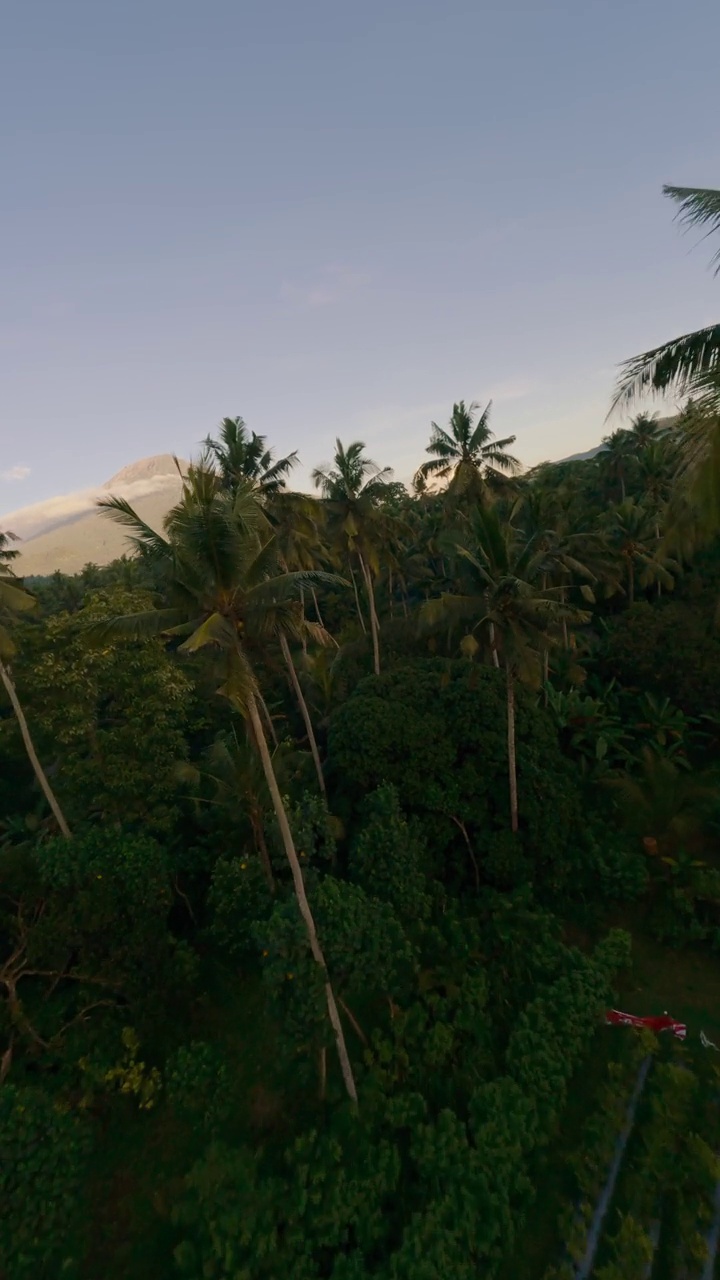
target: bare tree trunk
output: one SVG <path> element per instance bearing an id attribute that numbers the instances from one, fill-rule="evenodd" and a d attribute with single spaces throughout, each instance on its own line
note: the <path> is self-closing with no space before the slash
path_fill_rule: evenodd
<path id="1" fill-rule="evenodd" d="M 388 574 L 388 583 L 389 605 L 389 613 L 391 620 L 394 616 L 393 586 L 392 569 L 389 569 Z"/>
<path id="2" fill-rule="evenodd" d="M 327 1070 L 327 1051 L 324 1045 L 319 1052 L 319 1096 L 321 1101 L 324 1101 L 326 1096 Z"/>
<path id="3" fill-rule="evenodd" d="M 300 591 L 301 620 L 303 625 L 301 631 L 301 641 L 303 653 L 306 657 L 307 653 L 307 640 L 304 627 L 305 617 L 305 607 L 304 590 L 301 586 Z"/>
<path id="4" fill-rule="evenodd" d="M 404 617 L 407 619 L 408 615 L 406 582 L 404 576 L 400 575 L 401 599 Z"/>
<path id="5" fill-rule="evenodd" d="M 357 1091 L 340 1018 L 322 950 L 318 939 L 314 920 L 306 894 L 302 871 L 261 723 L 255 695 L 251 692 L 247 700 L 247 710 L 258 747 L 264 772 L 291 872 L 300 913 L 307 931 L 311 952 L 323 975 L 329 1018 L 334 1033 L 339 1061 L 347 1093 L 353 1102 L 357 1105 Z"/>
<path id="6" fill-rule="evenodd" d="M 352 1012 L 343 999 L 339 997 L 338 1000 L 339 1005 L 346 1015 L 357 1035 L 364 1045 L 368 1046 L 368 1038 Z"/>
<path id="7" fill-rule="evenodd" d="M 469 838 L 465 824 L 454 815 L 450 815 L 452 821 L 456 824 L 463 834 L 473 866 L 475 880 L 476 892 L 480 893 L 480 876 L 478 864 Z"/>
<path id="8" fill-rule="evenodd" d="M 278 741 L 276 732 L 269 711 L 265 702 L 261 695 L 259 693 L 258 698 L 261 710 L 265 718 L 268 730 L 273 743 L 274 747 L 278 747 Z"/>
<path id="9" fill-rule="evenodd" d="M 660 538 L 660 531 L 659 520 L 656 519 L 655 524 L 655 532 L 656 540 L 659 546 Z M 662 583 L 658 577 L 657 588 L 657 594 L 658 598 L 661 598 L 662 592 Z"/>
<path id="10" fill-rule="evenodd" d="M 24 713 L 9 671 L 0 658 L 0 677 L 8 695 L 20 728 L 21 734 L 26 751 L 37 779 L 63 836 L 67 839 L 72 839 L 72 834 L 36 753 Z"/>
<path id="11" fill-rule="evenodd" d="M 516 833 L 518 829 L 518 805 L 515 732 L 515 698 L 514 679 L 511 667 L 506 662 L 507 696 L 507 729 L 509 784 L 511 817 L 511 830 Z"/>
<path id="12" fill-rule="evenodd" d="M 363 633 L 367 635 L 367 630 L 361 608 L 357 584 L 351 561 L 349 565 L 354 592 L 357 611 Z"/>
<path id="13" fill-rule="evenodd" d="M 359 561 L 365 582 L 368 596 L 371 628 L 373 648 L 374 672 L 376 676 L 380 674 L 379 629 L 379 625 L 375 605 L 373 586 L 370 572 L 360 552 L 358 551 Z"/>
<path id="14" fill-rule="evenodd" d="M 628 602 L 631 607 L 634 603 L 635 587 L 634 566 L 630 558 L 628 561 Z"/>
<path id="15" fill-rule="evenodd" d="M 317 597 L 314 587 L 311 587 L 311 593 L 318 623 L 324 628 L 324 622 L 321 614 Z"/>
<path id="16" fill-rule="evenodd" d="M 495 624 L 491 621 L 489 624 L 489 635 L 493 665 L 496 669 L 500 667 L 499 655 L 497 650 L 495 630 Z"/>
<path id="17" fill-rule="evenodd" d="M 326 788 L 318 748 L 310 715 L 297 674 L 285 634 L 281 631 L 279 635 L 281 648 L 290 676 L 293 687 L 302 715 L 317 775 L 321 793 L 326 797 Z"/>
<path id="18" fill-rule="evenodd" d="M 569 647 L 569 641 L 567 623 L 567 618 L 563 613 L 562 622 L 562 628 L 564 648 L 567 650 Z M 566 595 L 565 586 L 562 584 L 560 595 L 560 599 L 563 606 L 566 604 Z"/>

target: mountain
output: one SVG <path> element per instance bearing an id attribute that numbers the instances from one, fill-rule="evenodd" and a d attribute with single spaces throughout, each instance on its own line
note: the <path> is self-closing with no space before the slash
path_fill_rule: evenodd
<path id="1" fill-rule="evenodd" d="M 584 452 L 580 452 L 569 456 L 558 461 L 561 463 L 566 463 L 578 461 L 590 460 L 606 449 L 605 444 L 601 444 Z"/>
<path id="2" fill-rule="evenodd" d="M 18 544 L 21 554 L 15 565 L 16 572 L 26 577 L 48 575 L 57 570 L 70 574 L 77 573 L 89 562 L 103 566 L 130 550 L 125 530 L 96 509 L 97 500 L 110 494 L 125 497 L 149 525 L 160 531 L 165 514 L 179 500 L 183 480 L 172 455 L 162 454 L 139 460 L 124 468 L 96 489 L 78 491 L 0 516 L 0 528 L 12 530 L 23 540 Z M 188 463 L 180 461 L 181 470 L 186 470 Z"/>
<path id="3" fill-rule="evenodd" d="M 602 443 L 586 451 L 574 454 L 559 460 L 560 463 L 565 463 L 589 460 L 595 457 L 606 449 L 606 444 Z M 669 431 L 675 426 L 678 420 L 678 414 L 656 418 L 656 426 L 660 435 Z"/>

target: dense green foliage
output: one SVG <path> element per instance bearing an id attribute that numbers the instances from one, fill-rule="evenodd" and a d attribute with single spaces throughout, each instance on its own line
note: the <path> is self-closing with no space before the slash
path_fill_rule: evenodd
<path id="1" fill-rule="evenodd" d="M 352 442 L 314 474 L 321 498 L 292 493 L 284 486 L 295 456 L 276 462 L 264 439 L 226 418 L 159 535 L 119 499 L 104 504 L 135 538 L 133 559 L 22 586 L 0 541 L 3 701 L 0 708 L 0 1265 L 2 1280 L 114 1277 L 335 1280 L 533 1280 L 566 1273 L 582 1250 L 644 1044 L 602 1020 L 622 991 L 644 1013 L 658 1013 L 674 994 L 633 976 L 638 954 L 699 965 L 711 984 L 720 950 L 720 864 L 717 859 L 720 644 L 714 630 L 718 548 L 696 543 L 675 513 L 686 424 L 639 419 L 591 462 L 542 467 L 519 479 L 503 442 L 460 401 L 446 430 L 436 426 L 411 497 Z M 667 1273 L 701 1258 L 720 1141 L 712 1068 L 692 1042 L 680 1052 L 661 1044 L 598 1257 L 598 1275 L 640 1275 L 658 1240 Z M 676 1014 L 718 1033 L 709 1002 L 678 985 Z"/>
<path id="2" fill-rule="evenodd" d="M 516 842 L 508 834 L 507 747 L 504 719 L 505 690 L 503 676 L 489 667 L 435 658 L 396 667 L 379 677 L 363 680 L 330 720 L 328 740 L 328 769 L 350 781 L 344 790 L 359 797 L 385 782 L 395 786 L 403 813 L 416 819 L 430 848 L 434 868 L 469 885 L 473 880 L 473 860 L 482 864 L 487 881 L 507 887 L 536 876 L 548 888 L 553 887 L 553 862 L 561 851 L 565 859 L 573 825 L 578 823 L 578 800 L 571 766 L 563 759 L 552 722 L 531 698 L 521 699 L 517 722 L 518 776 L 523 799 L 523 829 Z"/>

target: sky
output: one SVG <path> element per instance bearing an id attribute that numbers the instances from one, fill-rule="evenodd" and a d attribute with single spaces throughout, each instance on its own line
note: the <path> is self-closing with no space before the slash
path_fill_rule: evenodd
<path id="1" fill-rule="evenodd" d="M 5 7 L 0 57 L 1 252 L 0 321 L 0 513 L 101 483 L 134 459 L 171 451 L 188 458 L 222 417 L 240 414 L 282 454 L 298 448 L 302 464 L 296 484 L 332 455 L 334 438 L 365 440 L 370 455 L 406 481 L 423 458 L 432 420 L 447 421 L 454 399 L 493 401 L 492 424 L 498 435 L 517 434 L 516 453 L 528 464 L 590 448 L 601 439 L 618 361 L 718 317 L 720 286 L 708 266 L 712 248 L 679 231 L 661 184 L 720 186 L 717 67 L 720 5 L 712 0 L 344 0 L 25 0 Z"/>

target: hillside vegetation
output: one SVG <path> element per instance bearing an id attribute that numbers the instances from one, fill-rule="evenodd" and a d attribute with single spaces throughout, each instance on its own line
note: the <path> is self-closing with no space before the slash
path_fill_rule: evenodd
<path id="1" fill-rule="evenodd" d="M 131 536 L 131 554 L 104 567 L 22 583 L 10 534 L 0 536 L 0 1268 L 1 1280 L 201 1280 L 493 1280 L 553 1280 L 591 1273 L 605 1280 L 700 1275 L 720 1169 L 717 1050 L 720 1039 L 720 637 L 720 545 L 708 481 L 718 418 L 705 394 L 669 424 L 641 414 L 594 457 L 519 473 L 511 438 L 495 438 L 488 409 L 457 402 L 446 425 L 435 425 L 411 495 L 356 442 L 336 442 L 333 459 L 313 472 L 317 497 L 292 492 L 293 455 L 282 460 L 238 418 L 225 419 L 189 472 L 159 534 L 122 498 L 103 499 L 103 515 Z M 669 1014 L 688 1028 L 685 1040 L 605 1024 L 605 1011 L 614 1005 L 639 1015 Z"/>

